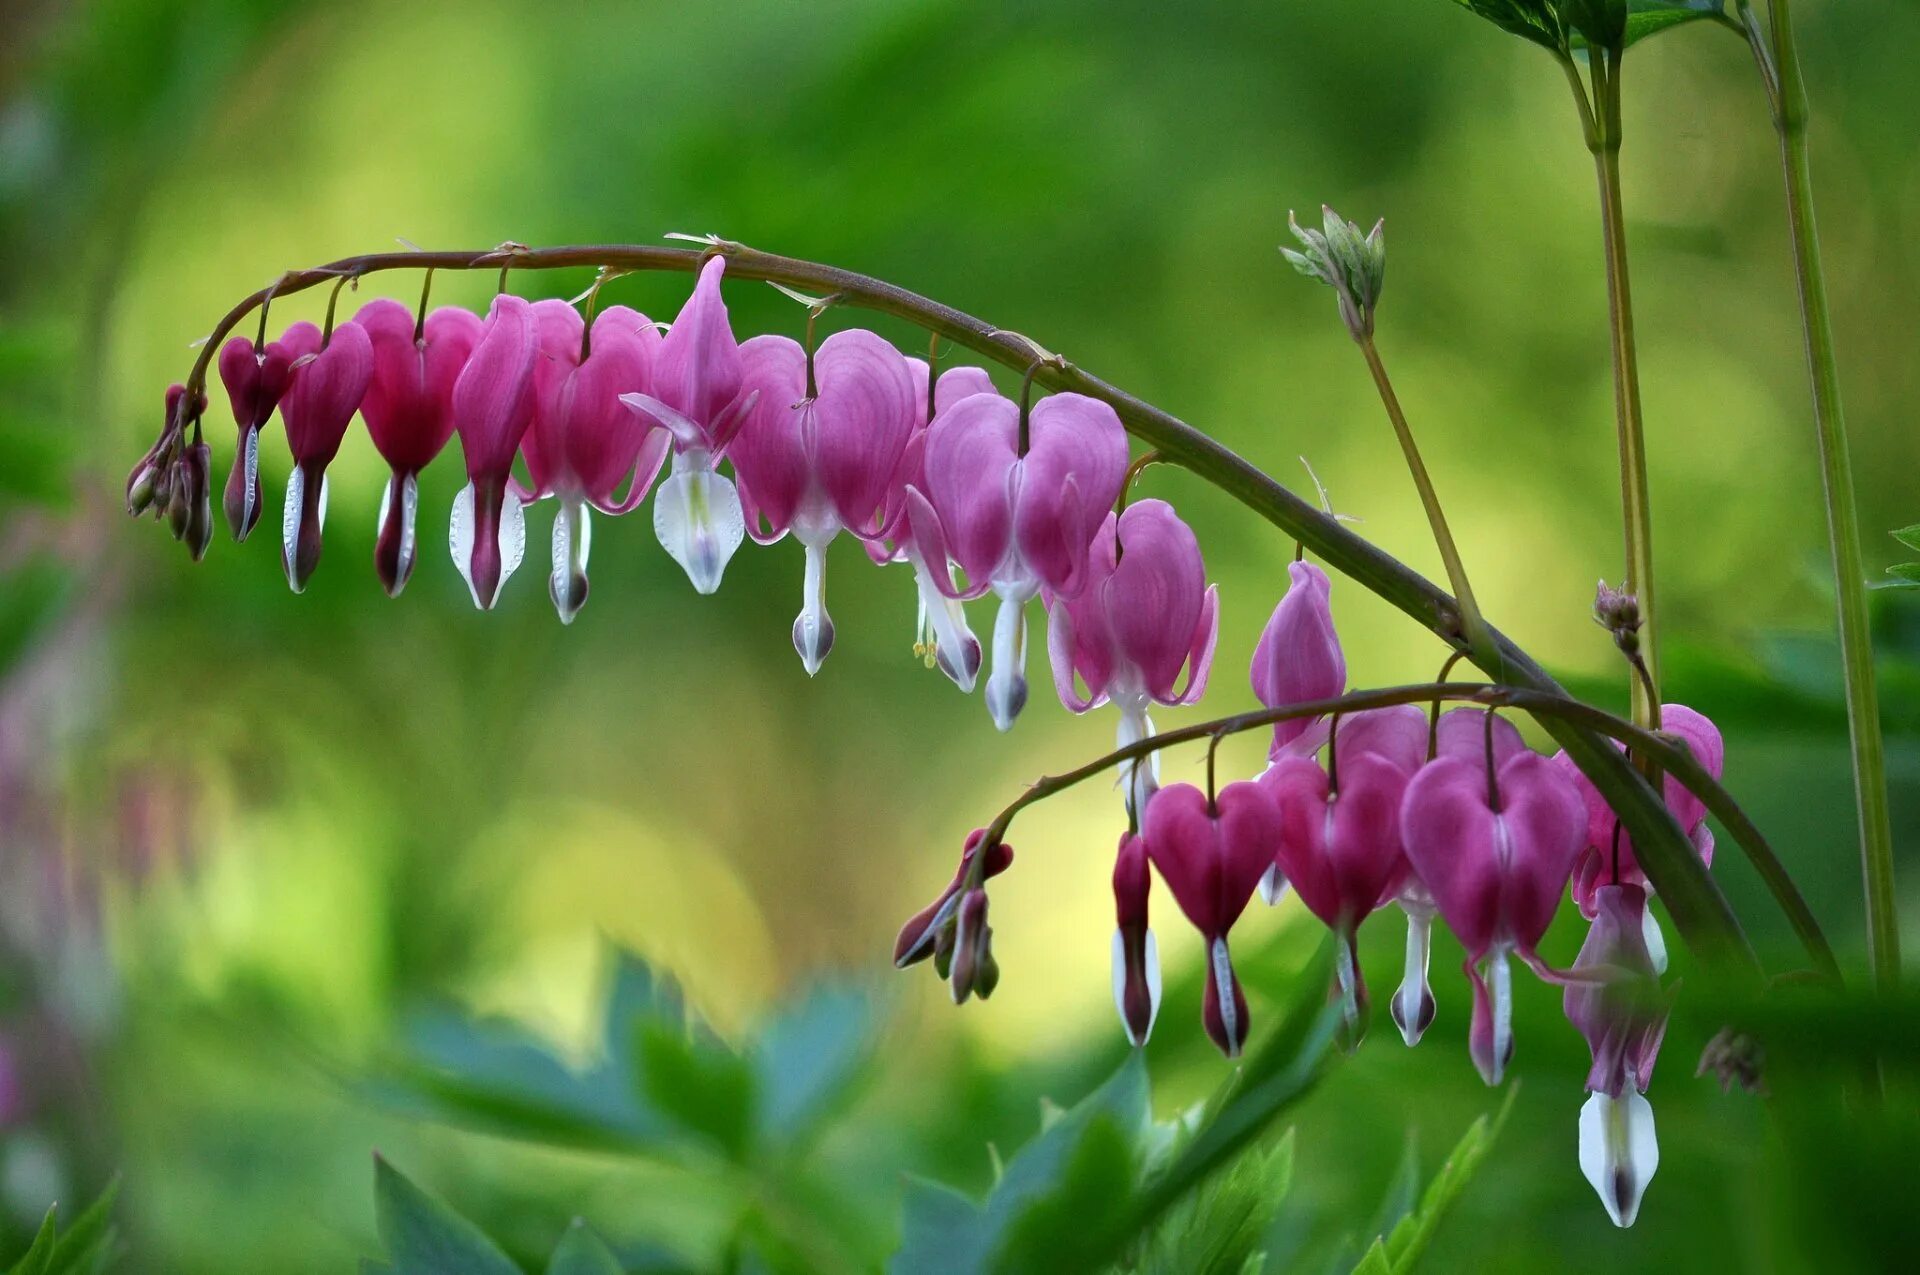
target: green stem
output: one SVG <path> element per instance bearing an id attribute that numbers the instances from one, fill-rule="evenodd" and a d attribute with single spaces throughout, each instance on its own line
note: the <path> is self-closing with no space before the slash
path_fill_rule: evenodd
<path id="1" fill-rule="evenodd" d="M 1591 107 L 1570 60 L 1563 64 L 1580 105 L 1583 129 L 1595 163 L 1603 233 L 1620 466 L 1625 557 L 1624 591 L 1636 595 L 1642 620 L 1640 635 L 1646 677 L 1631 677 L 1630 688 L 1633 721 L 1647 728 L 1658 722 L 1659 665 L 1648 475 L 1619 162 L 1622 135 L 1620 76 L 1623 60 L 1618 51 L 1592 50 L 1589 59 L 1594 87 Z"/>
<path id="2" fill-rule="evenodd" d="M 1863 560 L 1847 434 L 1839 388 L 1835 344 L 1818 241 L 1807 138 L 1809 104 L 1791 24 L 1789 0 L 1771 0 L 1769 41 L 1745 4 L 1741 14 L 1772 104 L 1785 181 L 1787 210 L 1810 377 L 1838 611 L 1839 638 L 1849 722 L 1864 881 L 1869 958 L 1877 984 L 1885 990 L 1898 984 L 1900 959 L 1893 867 L 1893 846 Z"/>
<path id="3" fill-rule="evenodd" d="M 1448 525 L 1436 491 L 1414 439 L 1409 424 L 1372 337 L 1371 332 L 1357 338 L 1428 517 L 1432 532 L 1459 607 L 1462 633 L 1469 648 L 1485 651 L 1495 650 L 1468 579 L 1464 564 Z"/>
<path id="4" fill-rule="evenodd" d="M 716 241 L 703 250 L 640 245 L 578 245 L 553 248 L 371 254 L 285 275 L 272 295 L 290 295 L 349 273 L 361 276 L 390 269 L 545 269 L 607 265 L 632 270 L 698 271 L 711 254 L 726 256 L 730 275 L 841 295 L 843 304 L 901 318 L 1013 370 L 1034 368 L 1034 344 L 1026 338 L 892 283 L 831 266 L 766 253 L 729 241 Z M 1199 429 L 1058 357 L 1034 370 L 1038 384 L 1098 398 L 1112 406 L 1132 435 L 1274 525 L 1327 564 L 1451 642 L 1460 608 L 1452 597 Z M 1540 723 L 1596 786 L 1634 840 L 1636 857 L 1663 898 L 1682 936 L 1705 960 L 1750 973 L 1758 968 L 1731 907 L 1653 787 L 1600 732 L 1546 713 Z M 1471 651 L 1476 665 L 1513 687 L 1562 696 L 1562 688 L 1526 653 L 1489 625 L 1486 647 Z M 196 358 L 179 413 L 159 445 L 179 445 L 188 405 L 205 380 L 214 352 L 229 330 L 268 297 L 264 289 L 240 300 L 221 319 Z"/>

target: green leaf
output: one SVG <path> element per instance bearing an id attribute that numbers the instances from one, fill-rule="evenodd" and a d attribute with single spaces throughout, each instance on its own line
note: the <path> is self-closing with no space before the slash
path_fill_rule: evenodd
<path id="1" fill-rule="evenodd" d="M 1624 44 L 1627 21 L 1627 0 L 1557 0 L 1557 8 L 1565 24 L 1574 30 L 1588 45 L 1608 49 L 1620 48 Z"/>
<path id="2" fill-rule="evenodd" d="M 898 1275 L 966 1275 L 983 1269 L 988 1238 L 983 1227 L 984 1209 L 962 1193 L 924 1178 L 908 1177 L 903 1203 L 902 1243 L 887 1268 Z"/>
<path id="3" fill-rule="evenodd" d="M 44 1275 L 96 1275 L 107 1268 L 116 1251 L 117 1239 L 111 1216 L 118 1189 L 117 1178 L 74 1221 L 58 1239 L 45 1264 Z"/>
<path id="4" fill-rule="evenodd" d="M 57 1236 L 57 1214 L 58 1208 L 57 1203 L 49 1207 L 33 1242 L 28 1249 L 9 1269 L 9 1275 L 44 1275 L 53 1252 Z"/>
<path id="5" fill-rule="evenodd" d="M 1887 569 L 1889 574 L 1906 581 L 1920 583 L 1920 563 L 1905 563 L 1892 565 Z"/>
<path id="6" fill-rule="evenodd" d="M 1920 524 L 1915 524 L 1907 527 L 1891 531 L 1890 535 L 1901 543 L 1920 552 Z"/>
<path id="7" fill-rule="evenodd" d="M 655 1021 L 642 1021 L 636 1030 L 638 1082 L 645 1097 L 660 1112 L 683 1129 L 711 1141 L 734 1160 L 744 1159 L 754 1132 L 758 1082 L 749 1064 L 717 1041 L 700 1037 L 687 1028 Z"/>
<path id="8" fill-rule="evenodd" d="M 617 1258 L 596 1233 L 591 1230 L 582 1219 L 576 1218 L 569 1226 L 554 1250 L 546 1269 L 546 1275 L 623 1275 L 622 1268 Z"/>
<path id="9" fill-rule="evenodd" d="M 759 1085 L 761 1130 L 777 1141 L 790 1143 L 802 1140 L 844 1101 L 860 1077 L 872 1043 L 874 1017 L 867 996 L 854 988 L 830 987 L 816 989 L 796 1005 L 783 1010 L 764 1027 L 751 1057 Z"/>
<path id="10" fill-rule="evenodd" d="M 1258 1250 L 1291 1186 L 1295 1143 L 1291 1129 L 1269 1148 L 1251 1148 L 1169 1211 L 1150 1234 L 1137 1268 L 1141 1275 L 1237 1275 L 1260 1257 Z"/>
<path id="11" fill-rule="evenodd" d="M 395 1275 L 522 1275 L 518 1267 L 476 1226 L 439 1199 L 415 1185 L 383 1158 L 375 1155 L 375 1196 L 377 1229 Z"/>
<path id="12" fill-rule="evenodd" d="M 1564 52 L 1568 46 L 1567 31 L 1555 10 L 1546 0 L 1454 0 L 1454 2 L 1508 32 L 1519 36 L 1555 52 Z"/>
<path id="13" fill-rule="evenodd" d="M 1629 0 L 1623 45 L 1631 46 L 1641 40 L 1678 26 L 1704 19 L 1726 22 L 1723 0 Z"/>
<path id="14" fill-rule="evenodd" d="M 1414 1268 L 1441 1223 L 1487 1155 L 1511 1111 L 1518 1086 L 1512 1087 L 1498 1112 L 1491 1117 L 1483 1114 L 1469 1127 L 1421 1195 L 1417 1208 L 1400 1219 L 1386 1237 L 1376 1240 L 1354 1269 L 1355 1275 L 1403 1275 Z"/>

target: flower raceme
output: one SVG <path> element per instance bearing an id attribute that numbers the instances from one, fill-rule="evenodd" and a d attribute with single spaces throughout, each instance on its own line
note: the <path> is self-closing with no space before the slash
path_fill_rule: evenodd
<path id="1" fill-rule="evenodd" d="M 948 597 L 977 597 L 991 590 L 999 599 L 986 697 L 990 714 L 1000 730 L 1009 730 L 1025 703 L 1026 603 L 1042 591 L 1074 598 L 1085 585 L 1092 542 L 1121 491 L 1128 463 L 1127 436 L 1113 408 L 1102 400 L 1061 392 L 1027 408 L 995 394 L 972 394 L 944 410 L 927 428 L 925 465 L 927 489 L 907 491 L 912 539 L 934 570 L 935 583 Z M 966 588 L 957 588 L 944 564 L 950 559 L 966 572 Z"/>
<path id="2" fill-rule="evenodd" d="M 1108 516 L 1091 547 L 1086 585 L 1076 597 L 1054 596 L 1048 608 L 1048 644 L 1055 685 L 1064 706 L 1081 714 L 1111 700 L 1120 711 L 1117 744 L 1122 747 L 1153 734 L 1150 705 L 1192 705 L 1205 691 L 1218 632 L 1218 589 L 1206 583 L 1205 567 L 1195 535 L 1165 501 L 1145 500 L 1130 504 L 1121 514 Z M 1127 807 L 1136 819 L 1157 786 L 1156 758 L 1121 766 Z M 1080 695 L 1075 678 L 1088 689 Z"/>
<path id="3" fill-rule="evenodd" d="M 868 330 L 849 330 L 830 335 L 815 353 L 782 336 L 756 336 L 741 346 L 745 390 L 754 402 L 730 449 L 748 533 L 759 543 L 771 543 L 791 532 L 805 553 L 803 607 L 792 628 L 793 643 L 809 675 L 816 673 L 833 645 L 834 629 L 825 604 L 825 555 L 828 544 L 843 530 L 868 541 L 883 531 L 890 488 L 913 429 L 918 403 L 908 361 L 891 345 Z"/>

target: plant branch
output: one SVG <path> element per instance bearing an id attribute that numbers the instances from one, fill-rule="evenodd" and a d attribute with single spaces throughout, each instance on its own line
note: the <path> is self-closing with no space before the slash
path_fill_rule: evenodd
<path id="1" fill-rule="evenodd" d="M 1839 387 L 1835 343 L 1818 240 L 1807 137 L 1809 102 L 1792 29 L 1789 0 L 1770 0 L 1768 35 L 1745 0 L 1739 9 L 1772 110 L 1784 174 L 1787 209 L 1813 403 L 1838 614 L 1839 641 L 1849 722 L 1864 885 L 1869 958 L 1877 984 L 1887 990 L 1898 984 L 1900 963 L 1891 826 L 1865 578 L 1848 439 Z"/>
<path id="2" fill-rule="evenodd" d="M 351 258 L 285 276 L 270 290 L 278 298 L 348 274 L 365 275 L 392 269 L 532 269 L 610 266 L 633 271 L 695 272 L 712 253 L 725 255 L 734 278 L 771 281 L 842 297 L 841 304 L 899 317 L 1007 367 L 1023 371 L 1034 364 L 1034 346 L 1028 339 L 885 281 L 826 265 L 768 254 L 729 241 L 715 241 L 700 250 L 640 245 L 595 245 L 532 249 L 512 247 L 472 252 L 399 252 Z M 1061 358 L 1036 370 L 1036 380 L 1047 388 L 1082 393 L 1109 403 L 1135 437 L 1258 514 L 1332 567 L 1409 615 L 1456 649 L 1467 649 L 1453 628 L 1459 605 L 1450 596 L 1201 431 Z M 1540 721 L 1603 795 L 1634 838 L 1638 858 L 1667 905 L 1683 938 L 1708 960 L 1755 973 L 1758 965 L 1725 898 L 1651 786 L 1602 735 L 1551 713 Z M 1470 649 L 1475 664 L 1511 685 L 1557 696 L 1562 689 L 1531 657 L 1489 625 L 1486 646 Z M 200 352 L 188 381 L 190 391 L 204 385 L 208 366 L 224 335 L 268 296 L 264 289 L 242 300 L 221 320 Z M 184 409 L 170 425 L 176 443 L 188 415 Z"/>

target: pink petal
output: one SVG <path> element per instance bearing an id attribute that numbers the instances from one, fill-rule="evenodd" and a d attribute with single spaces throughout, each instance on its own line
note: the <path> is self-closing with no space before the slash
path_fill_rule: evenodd
<path id="1" fill-rule="evenodd" d="M 1096 636 L 1080 633 L 1070 604 L 1065 599 L 1056 599 L 1048 609 L 1048 647 L 1050 664 L 1057 692 L 1063 704 L 1070 712 L 1083 713 L 1108 702 L 1107 688 L 1111 673 L 1110 645 Z M 1077 692 L 1076 673 L 1085 680 L 1089 693 L 1084 698 Z"/>
<path id="2" fill-rule="evenodd" d="M 1432 894 L 1439 912 L 1467 950 L 1471 962 L 1479 960 L 1500 934 L 1503 863 L 1496 851 L 1496 818 L 1487 803 L 1485 776 L 1475 767 L 1455 758 L 1441 758 L 1423 767 L 1411 780 L 1404 795 L 1400 817 L 1403 844 L 1411 866 Z"/>
<path id="3" fill-rule="evenodd" d="M 390 299 L 377 299 L 363 306 L 353 320 L 368 332 L 374 355 L 373 375 L 361 409 L 376 449 L 398 473 L 416 472 L 426 467 L 444 446 L 452 434 L 451 385 L 478 342 L 482 322 L 468 311 L 442 307 L 429 316 L 421 342 L 414 341 L 415 316 L 406 306 Z"/>
<path id="4" fill-rule="evenodd" d="M 810 449 L 813 476 L 833 504 L 842 526 L 859 534 L 872 534 L 882 523 L 889 486 L 918 415 L 908 363 L 893 346 L 870 331 L 855 329 L 836 333 L 825 340 L 815 354 L 815 377 L 818 394 Z"/>
<path id="5" fill-rule="evenodd" d="M 1409 776 L 1425 762 L 1428 730 L 1428 714 L 1417 705 L 1396 705 L 1342 715 L 1334 739 L 1343 776 L 1351 760 L 1366 755 L 1378 756 Z"/>
<path id="6" fill-rule="evenodd" d="M 1021 462 L 1022 478 L 1014 516 L 1014 535 L 1022 556 L 1045 586 L 1071 595 L 1079 589 L 1076 571 L 1109 509 L 1116 503 L 1128 463 L 1128 445 L 1125 431 L 1112 407 L 1100 400 L 1068 392 L 1048 396 L 1032 406 L 1029 421 L 1030 449 Z M 963 406 L 976 402 L 1008 402 L 979 396 L 961 401 Z M 1012 404 L 1015 433 L 1018 427 L 1018 407 Z M 1070 488 L 1078 498 L 1068 499 Z"/>
<path id="7" fill-rule="evenodd" d="M 1197 702 L 1206 691 L 1219 630 L 1218 586 L 1209 586 L 1203 596 L 1201 614 L 1194 630 L 1187 658 L 1188 678 L 1185 689 L 1161 701 L 1172 705 L 1189 705 Z"/>
<path id="8" fill-rule="evenodd" d="M 1439 719 L 1437 730 L 1437 755 L 1455 757 L 1479 766 L 1484 774 L 1486 754 L 1487 711 L 1479 708 L 1459 707 L 1444 712 Z M 1496 712 L 1493 716 L 1493 753 L 1496 770 L 1527 749 L 1519 729 Z"/>
<path id="9" fill-rule="evenodd" d="M 784 336 L 764 335 L 750 339 L 740 347 L 744 390 L 759 395 L 729 448 L 749 529 L 757 540 L 776 539 L 790 528 L 809 487 L 810 467 L 803 427 L 806 353 L 798 343 Z"/>
<path id="10" fill-rule="evenodd" d="M 1587 821 L 1579 794 L 1565 774 L 1546 758 L 1528 752 L 1509 761 L 1499 772 L 1500 821 L 1504 828 L 1508 858 L 1503 891 L 1504 919 L 1508 933 L 1522 952 L 1532 952 L 1553 919 L 1584 841 Z"/>
<path id="11" fill-rule="evenodd" d="M 927 498 L 944 531 L 948 551 L 967 573 L 970 585 L 985 586 L 1007 555 L 1011 542 L 1013 518 L 1007 481 L 1014 466 L 1019 407 L 997 396 L 973 395 L 942 411 L 928 428 L 926 458 Z"/>
<path id="12" fill-rule="evenodd" d="M 1151 858 L 1190 921 L 1208 938 L 1223 936 L 1244 909 L 1273 854 L 1278 835 L 1279 814 L 1266 793 L 1253 783 L 1239 782 L 1222 789 L 1212 810 L 1204 793 L 1190 784 L 1176 784 L 1160 790 L 1148 804 L 1142 831 Z"/>
<path id="13" fill-rule="evenodd" d="M 660 350 L 654 371 L 654 396 L 707 432 L 709 449 L 717 449 L 722 443 L 717 437 L 726 412 L 740 394 L 744 370 L 739 346 L 734 341 L 720 287 L 726 258 L 716 255 L 703 266 L 692 294 L 674 320 Z"/>
<path id="14" fill-rule="evenodd" d="M 1320 567 L 1297 561 L 1289 566 L 1290 586 L 1262 632 L 1251 664 L 1251 680 L 1257 699 L 1271 709 L 1340 696 L 1346 689 L 1346 665 L 1330 609 L 1330 581 Z M 1311 723 L 1305 718 L 1275 724 L 1272 755 L 1279 756 L 1282 749 L 1309 730 Z"/>
<path id="15" fill-rule="evenodd" d="M 280 406 L 293 459 L 317 474 L 334 458 L 353 416 L 363 400 L 373 372 L 373 349 L 366 331 L 350 321 L 337 324 L 329 341 L 320 349 L 320 332 L 310 324 L 296 324 L 283 339 L 289 349 L 314 350 L 310 358 L 294 367 L 290 384 Z"/>
<path id="16" fill-rule="evenodd" d="M 476 517 L 485 523 L 487 507 L 494 502 L 487 489 L 496 485 L 503 491 L 514 459 L 532 419 L 534 407 L 534 364 L 539 353 L 537 324 L 531 304 L 521 298 L 505 294 L 495 296 L 479 342 L 455 382 L 452 397 L 454 423 L 461 440 L 468 474 L 485 498 L 476 504 Z"/>
<path id="17" fill-rule="evenodd" d="M 1117 521 L 1119 560 L 1100 590 L 1119 658 L 1138 668 L 1153 699 L 1168 701 L 1194 643 L 1206 597 L 1205 568 L 1195 535 L 1165 501 L 1149 499 L 1130 504 Z"/>

